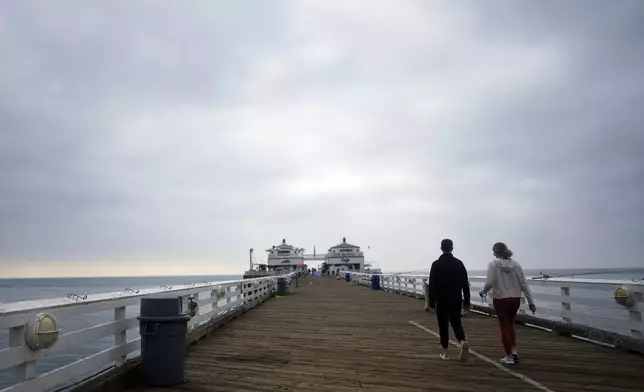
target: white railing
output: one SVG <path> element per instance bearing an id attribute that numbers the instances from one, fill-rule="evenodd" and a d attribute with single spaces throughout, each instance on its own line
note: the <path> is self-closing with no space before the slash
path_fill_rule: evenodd
<path id="1" fill-rule="evenodd" d="M 567 323 L 574 323 L 602 330 L 628 335 L 637 339 L 644 339 L 644 322 L 643 318 L 644 308 L 644 283 L 615 280 L 551 278 L 547 279 L 529 279 L 528 282 L 537 306 L 536 317 Z M 381 274 L 380 285 L 383 290 L 414 296 L 418 298 L 425 298 L 424 284 L 427 280 L 427 275 L 415 275 Z M 471 302 L 481 307 L 491 307 L 492 300 L 478 296 L 485 283 L 485 276 L 469 276 L 470 284 Z M 619 305 L 614 298 L 615 290 L 621 287 L 629 291 L 635 303 L 628 307 Z M 371 274 L 352 273 L 352 281 L 362 285 L 371 285 Z M 522 298 L 521 312 L 525 313 L 528 309 L 526 301 Z"/>
<path id="2" fill-rule="evenodd" d="M 372 281 L 372 276 L 371 274 L 363 273 L 351 273 L 351 281 L 357 283 L 357 284 L 366 286 L 370 286 Z"/>
<path id="3" fill-rule="evenodd" d="M 138 312 L 128 318 L 126 308 L 139 305 L 141 298 L 163 294 L 171 294 L 181 298 L 184 312 L 188 311 L 190 302 L 197 302 L 197 311 L 188 324 L 189 331 L 200 325 L 224 316 L 228 313 L 241 307 L 252 307 L 276 290 L 279 276 L 261 278 L 187 285 L 138 290 L 127 289 L 121 292 L 86 295 L 69 294 L 68 297 L 0 304 L 0 329 L 9 329 L 9 347 L 0 350 L 0 372 L 13 371 L 15 383 L 0 392 L 37 392 L 54 390 L 58 386 L 68 385 L 112 366 L 121 366 L 128 356 L 137 354 L 141 346 L 140 336 L 127 341 L 127 331 L 139 327 Z M 48 313 L 56 318 L 62 333 L 53 347 L 33 350 L 26 344 L 26 322 L 35 313 Z M 36 373 L 36 360 L 51 357 L 111 336 L 115 339 L 112 347 L 42 374 Z M 67 320 L 74 316 L 84 315 L 113 310 L 113 321 L 69 332 L 65 330 Z M 291 280 L 294 274 L 280 276 Z"/>

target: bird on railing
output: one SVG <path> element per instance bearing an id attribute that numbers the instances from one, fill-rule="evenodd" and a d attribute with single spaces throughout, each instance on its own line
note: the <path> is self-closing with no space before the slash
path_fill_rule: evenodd
<path id="1" fill-rule="evenodd" d="M 67 296 L 67 298 L 77 301 L 82 300 L 86 300 L 87 298 L 87 294 L 81 296 L 75 293 L 69 293 Z"/>

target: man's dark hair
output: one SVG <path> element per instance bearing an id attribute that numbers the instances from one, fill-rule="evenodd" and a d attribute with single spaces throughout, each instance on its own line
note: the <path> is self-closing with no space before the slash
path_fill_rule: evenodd
<path id="1" fill-rule="evenodd" d="M 444 251 L 451 252 L 453 249 L 453 244 L 452 240 L 448 239 L 443 239 L 441 242 L 441 250 Z"/>

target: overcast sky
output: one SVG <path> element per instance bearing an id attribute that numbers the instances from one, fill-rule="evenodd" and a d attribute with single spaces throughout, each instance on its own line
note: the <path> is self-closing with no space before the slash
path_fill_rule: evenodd
<path id="1" fill-rule="evenodd" d="M 495 241 L 505 241 L 526 268 L 644 266 L 644 2 L 640 1 L 333 1 L 84 1 L 17 1 L 0 3 L 0 275 L 12 276 L 242 273 L 248 266 L 248 248 L 257 248 L 257 260 L 265 258 L 263 250 L 283 240 L 320 253 L 343 238 L 369 249 L 366 257 L 388 272 L 424 269 L 438 256 L 440 239 L 453 238 L 457 254 L 470 269 L 484 269 Z"/>

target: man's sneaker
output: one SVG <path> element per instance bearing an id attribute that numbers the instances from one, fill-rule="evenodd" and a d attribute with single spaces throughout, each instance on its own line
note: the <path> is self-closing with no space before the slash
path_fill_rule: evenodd
<path id="1" fill-rule="evenodd" d="M 469 354 L 469 346 L 467 342 L 466 341 L 462 341 L 460 345 L 459 360 L 463 362 L 467 361 Z"/>
<path id="2" fill-rule="evenodd" d="M 515 363 L 519 363 L 520 362 L 520 358 L 518 354 L 519 353 L 514 352 L 512 355 L 513 359 Z"/>
<path id="3" fill-rule="evenodd" d="M 500 362 L 507 365 L 514 365 L 515 363 L 515 362 L 512 356 L 506 356 L 502 358 L 501 358 Z"/>

